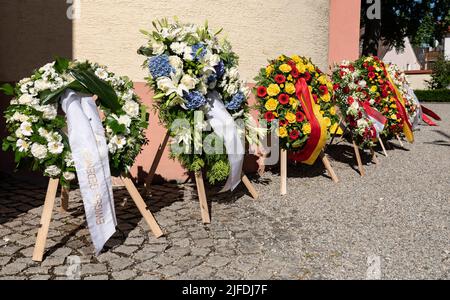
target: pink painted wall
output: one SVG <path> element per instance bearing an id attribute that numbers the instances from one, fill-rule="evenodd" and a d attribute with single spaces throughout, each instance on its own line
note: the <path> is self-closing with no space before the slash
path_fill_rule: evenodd
<path id="1" fill-rule="evenodd" d="M 334 63 L 338 63 L 344 60 L 356 60 L 359 56 L 360 23 L 360 16 L 361 0 L 330 0 L 330 11 L 329 34 L 329 64 L 331 67 Z"/>

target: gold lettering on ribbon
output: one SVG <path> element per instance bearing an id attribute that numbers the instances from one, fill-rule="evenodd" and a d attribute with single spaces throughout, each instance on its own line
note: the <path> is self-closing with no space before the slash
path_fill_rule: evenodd
<path id="1" fill-rule="evenodd" d="M 86 170 L 88 183 L 90 188 L 94 193 L 95 195 L 93 201 L 94 206 L 95 210 L 96 224 L 100 225 L 105 223 L 103 212 L 103 206 L 102 202 L 101 195 L 98 190 L 99 187 L 95 169 L 93 164 L 90 158 L 88 153 L 84 153 L 84 156 L 87 168 Z"/>

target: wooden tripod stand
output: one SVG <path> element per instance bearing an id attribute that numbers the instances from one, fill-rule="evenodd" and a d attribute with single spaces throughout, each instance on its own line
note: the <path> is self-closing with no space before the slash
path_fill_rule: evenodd
<path id="1" fill-rule="evenodd" d="M 197 171 L 199 172 L 195 172 L 195 178 L 201 213 L 203 223 L 207 224 L 211 223 L 210 216 L 204 184 L 202 171 Z M 148 193 L 150 191 L 150 187 L 156 171 L 168 142 L 170 137 L 168 130 L 162 142 L 159 147 L 152 164 L 145 182 L 145 186 Z M 257 199 L 259 196 L 256 190 L 250 181 L 245 174 L 242 174 L 242 181 L 255 201 Z"/>
<path id="2" fill-rule="evenodd" d="M 38 231 L 32 259 L 35 261 L 41 262 L 43 258 L 47 236 L 50 224 L 58 187 L 59 183 L 59 179 L 50 179 L 48 186 L 40 223 L 40 227 Z M 134 202 L 156 238 L 163 235 L 163 233 L 144 201 L 129 175 L 121 175 L 120 177 Z M 68 206 L 68 190 L 63 188 L 61 189 L 61 210 L 67 210 Z"/>

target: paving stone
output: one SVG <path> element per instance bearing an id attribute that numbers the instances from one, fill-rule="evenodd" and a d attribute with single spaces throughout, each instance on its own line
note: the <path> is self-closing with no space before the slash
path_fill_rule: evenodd
<path id="1" fill-rule="evenodd" d="M 121 271 L 112 273 L 112 277 L 117 280 L 128 280 L 133 278 L 137 276 L 137 272 L 133 270 L 123 270 Z"/>
<path id="2" fill-rule="evenodd" d="M 189 271 L 188 272 L 187 274 L 188 278 L 195 279 L 205 280 L 209 279 L 215 274 L 216 270 L 216 269 L 210 267 L 203 264 L 202 265 L 195 267 Z"/>
<path id="3" fill-rule="evenodd" d="M 134 279 L 136 280 L 160 280 L 162 279 L 161 275 L 157 274 L 147 273 L 144 273 Z"/>
<path id="4" fill-rule="evenodd" d="M 45 258 L 44 256 L 44 260 L 41 265 L 44 266 L 56 266 L 63 265 L 65 261 L 65 257 L 49 257 Z"/>
<path id="5" fill-rule="evenodd" d="M 156 271 L 161 274 L 166 278 L 169 278 L 174 276 L 178 274 L 183 271 L 182 269 L 176 266 L 169 265 L 161 267 Z"/>
<path id="6" fill-rule="evenodd" d="M 5 256 L 1 256 L 0 259 L 0 266 L 3 266 L 7 264 L 11 259 L 11 257 Z"/>
<path id="7" fill-rule="evenodd" d="M 175 258 L 180 258 L 187 255 L 191 252 L 189 248 L 173 247 L 166 250 L 165 253 L 166 254 Z"/>
<path id="8" fill-rule="evenodd" d="M 147 261 L 142 262 L 135 265 L 134 268 L 143 272 L 147 272 L 155 270 L 161 266 L 155 262 L 151 260 L 147 260 Z"/>
<path id="9" fill-rule="evenodd" d="M 129 258 L 122 257 L 120 258 L 107 261 L 110 267 L 113 271 L 120 271 L 125 269 L 131 266 L 134 262 L 133 260 Z"/>
<path id="10" fill-rule="evenodd" d="M 92 276 L 87 276 L 83 277 L 83 280 L 107 280 L 109 279 L 108 275 L 90 275 Z"/>
<path id="11" fill-rule="evenodd" d="M 52 277 L 50 275 L 46 275 L 36 274 L 38 275 L 34 275 L 30 277 L 30 280 L 48 280 Z"/>
<path id="12" fill-rule="evenodd" d="M 96 275 L 103 274 L 107 273 L 107 269 L 105 265 L 101 264 L 85 264 L 81 266 L 81 272 L 82 276 Z"/>
<path id="13" fill-rule="evenodd" d="M 156 256 L 158 254 L 154 252 L 147 248 L 143 248 L 145 249 L 139 250 L 133 254 L 132 258 L 138 261 L 142 261 L 150 259 Z"/>
<path id="14" fill-rule="evenodd" d="M 12 262 L 2 267 L 2 268 L 0 271 L 0 275 L 16 275 L 23 271 L 27 266 L 25 263 L 20 263 Z"/>
<path id="15" fill-rule="evenodd" d="M 120 246 L 114 249 L 113 248 L 113 252 L 126 255 L 130 255 L 134 253 L 138 248 L 137 246 Z"/>
<path id="16" fill-rule="evenodd" d="M 30 275 L 43 274 L 45 275 L 50 273 L 49 267 L 30 267 L 23 271 L 23 272 Z"/>
<path id="17" fill-rule="evenodd" d="M 107 262 L 121 258 L 120 256 L 112 252 L 108 251 L 109 252 L 102 253 L 95 258 L 100 262 L 104 263 Z"/>
<path id="18" fill-rule="evenodd" d="M 184 271 L 186 271 L 203 263 L 204 262 L 204 258 L 195 256 L 185 256 L 174 262 L 174 266 L 175 265 L 179 267 Z"/>
<path id="19" fill-rule="evenodd" d="M 126 239 L 124 244 L 126 245 L 137 246 L 141 246 L 143 244 L 144 240 L 144 238 L 140 237 L 142 238 L 130 238 Z"/>
<path id="20" fill-rule="evenodd" d="M 17 252 L 21 249 L 23 248 L 23 246 L 21 247 L 13 245 L 9 245 L 1 247 L 0 248 L 0 256 L 10 256 Z"/>
<path id="21" fill-rule="evenodd" d="M 226 265 L 230 262 L 230 259 L 226 257 L 220 256 L 209 256 L 206 262 L 207 265 L 218 268 L 222 267 Z"/>

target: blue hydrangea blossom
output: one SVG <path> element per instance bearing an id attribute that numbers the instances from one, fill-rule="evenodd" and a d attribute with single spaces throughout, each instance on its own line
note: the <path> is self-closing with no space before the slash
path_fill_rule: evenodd
<path id="1" fill-rule="evenodd" d="M 206 103 L 206 98 L 198 91 L 193 91 L 189 93 L 184 92 L 184 99 L 187 101 L 186 106 L 188 109 L 193 110 L 197 109 L 205 105 Z"/>
<path id="2" fill-rule="evenodd" d="M 204 57 L 206 54 L 206 46 L 202 43 L 198 43 L 192 46 L 192 56 L 193 56 L 195 60 L 197 60 Z M 197 56 L 197 51 L 200 49 L 202 49 L 198 55 Z"/>
<path id="3" fill-rule="evenodd" d="M 227 109 L 232 110 L 236 110 L 240 108 L 242 104 L 245 100 L 245 95 L 241 92 L 235 93 L 232 97 L 231 101 L 229 102 L 225 105 Z"/>
<path id="4" fill-rule="evenodd" d="M 165 77 L 169 77 L 172 72 L 175 72 L 174 68 L 170 65 L 168 56 L 164 54 L 156 56 L 150 58 L 149 61 L 149 70 L 153 78 L 157 78 L 165 76 Z"/>

